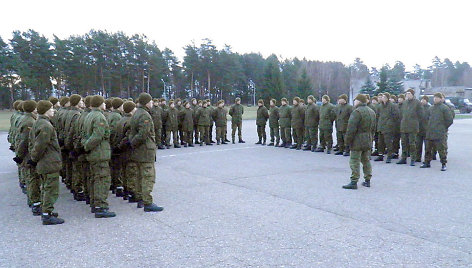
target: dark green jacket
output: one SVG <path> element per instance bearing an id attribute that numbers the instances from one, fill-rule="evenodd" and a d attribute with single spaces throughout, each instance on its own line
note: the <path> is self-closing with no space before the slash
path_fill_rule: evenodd
<path id="1" fill-rule="evenodd" d="M 193 119 L 194 115 L 193 117 L 194 111 L 190 108 L 185 108 L 180 111 L 180 120 L 182 123 L 182 131 L 187 131 L 185 132 L 193 131 L 194 124 Z"/>
<path id="2" fill-rule="evenodd" d="M 426 129 L 428 121 L 428 115 L 431 104 L 427 103 L 426 104 L 421 106 L 423 106 L 423 111 L 422 116 L 419 121 L 419 130 L 418 135 L 423 136 L 427 135 L 426 134 Z"/>
<path id="3" fill-rule="evenodd" d="M 201 107 L 197 112 L 197 121 L 199 126 L 209 126 L 211 125 L 211 121 L 210 117 L 211 117 L 210 109 L 207 107 Z"/>
<path id="4" fill-rule="evenodd" d="M 138 162 L 150 163 L 155 162 L 156 158 L 156 147 L 154 127 L 152 119 L 150 114 L 150 110 L 146 107 L 138 107 L 136 111 L 130 120 L 129 127 L 129 131 L 128 138 L 132 148 L 131 152 L 132 151 L 130 159 L 131 161 Z"/>
<path id="5" fill-rule="evenodd" d="M 84 132 L 85 138 L 83 144 L 84 150 L 88 152 L 87 156 L 87 161 L 91 162 L 95 162 L 108 161 L 111 159 L 110 136 L 110 131 L 108 123 L 102 111 L 98 108 L 92 108 L 91 112 L 86 116 L 84 123 Z"/>
<path id="6" fill-rule="evenodd" d="M 60 145 L 62 149 L 64 144 L 65 134 L 64 132 L 66 116 L 71 107 L 62 107 L 58 110 L 57 115 L 55 115 L 56 125 L 55 124 L 58 140 Z"/>
<path id="7" fill-rule="evenodd" d="M 256 125 L 259 126 L 266 126 L 267 121 L 269 118 L 269 113 L 267 108 L 263 105 L 260 108 L 259 106 L 257 110 Z"/>
<path id="8" fill-rule="evenodd" d="M 76 107 L 71 107 L 64 117 L 65 122 L 64 125 L 64 133 L 66 133 L 64 136 L 64 149 L 69 150 L 69 151 L 74 149 L 74 145 L 75 129 L 74 127 L 81 113 L 80 109 Z"/>
<path id="9" fill-rule="evenodd" d="M 232 123 L 238 123 L 242 122 L 242 116 L 244 113 L 244 107 L 240 104 L 234 104 L 230 107 L 229 114 L 232 118 Z"/>
<path id="10" fill-rule="evenodd" d="M 156 132 L 158 129 L 162 129 L 162 115 L 163 111 L 161 107 L 159 106 L 153 106 L 153 108 L 151 110 L 151 117 L 152 117 L 155 130 Z"/>
<path id="11" fill-rule="evenodd" d="M 225 127 L 227 124 L 227 110 L 223 107 L 221 108 L 219 107 L 215 109 L 213 113 L 213 119 L 215 122 L 216 127 Z"/>
<path id="12" fill-rule="evenodd" d="M 280 127 L 285 128 L 290 128 L 291 126 L 291 119 L 292 115 L 291 110 L 292 108 L 287 104 L 288 105 L 283 105 L 279 107 L 279 114 L 280 118 L 279 119 L 279 123 Z"/>
<path id="13" fill-rule="evenodd" d="M 174 131 L 178 130 L 179 122 L 179 112 L 175 107 L 173 108 L 169 108 L 167 112 L 167 119 L 166 130 L 170 131 Z"/>
<path id="14" fill-rule="evenodd" d="M 379 105 L 379 116 L 377 128 L 377 131 L 383 133 L 395 133 L 396 131 L 396 125 L 398 124 L 399 118 L 399 114 L 398 107 L 394 104 L 393 104 L 389 101 L 385 104 L 383 104 L 383 103 Z"/>
<path id="15" fill-rule="evenodd" d="M 406 100 L 402 102 L 401 109 L 401 115 L 402 115 L 401 119 L 400 132 L 405 133 L 419 133 L 419 122 L 423 116 L 423 108 L 420 101 L 415 98 L 411 100 Z"/>
<path id="16" fill-rule="evenodd" d="M 49 118 L 43 115 L 39 115 L 38 120 L 36 120 L 32 128 L 32 137 L 30 154 L 32 161 L 37 162 L 36 171 L 40 174 L 50 174 L 57 173 L 62 169 L 61 149 L 60 149 L 56 132 L 49 119 Z"/>
<path id="17" fill-rule="evenodd" d="M 161 116 L 162 122 L 162 124 L 163 128 L 167 126 L 167 122 L 168 112 L 167 114 L 169 107 L 166 105 L 160 105 L 160 106 L 162 110 Z"/>
<path id="18" fill-rule="evenodd" d="M 269 110 L 269 127 L 272 128 L 278 128 L 279 126 L 279 116 L 280 118 L 279 112 L 279 108 L 276 106 L 271 106 Z"/>
<path id="19" fill-rule="evenodd" d="M 345 137 L 345 143 L 350 146 L 351 151 L 368 151 L 372 149 L 372 143 L 375 132 L 376 115 L 374 111 L 365 104 L 359 104 L 351 114 L 349 119 Z"/>
<path id="20" fill-rule="evenodd" d="M 353 109 L 352 105 L 351 105 L 347 103 L 345 104 L 338 104 L 336 107 L 336 130 L 341 132 L 345 132 L 347 129 L 348 121 Z"/>
<path id="21" fill-rule="evenodd" d="M 15 149 L 16 156 L 22 159 L 26 162 L 28 160 L 29 152 L 28 146 L 29 142 L 29 135 L 32 128 L 36 120 L 33 114 L 25 112 L 23 117 L 16 132 L 16 138 L 15 138 L 17 142 L 16 151 Z"/>
<path id="22" fill-rule="evenodd" d="M 313 103 L 312 104 L 308 104 L 306 107 L 305 114 L 305 127 L 318 127 L 320 118 L 320 110 L 319 106 Z"/>
<path id="23" fill-rule="evenodd" d="M 113 150 L 117 150 L 121 151 L 120 155 L 121 159 L 125 160 L 129 160 L 131 151 L 130 147 L 126 145 L 129 140 L 128 138 L 129 130 L 129 123 L 131 119 L 132 115 L 129 113 L 125 113 L 116 125 L 115 135 L 113 140 L 111 142 L 111 146 Z"/>
<path id="24" fill-rule="evenodd" d="M 331 130 L 332 132 L 333 127 L 333 123 L 336 118 L 335 106 L 334 105 L 330 103 L 325 103 L 327 104 L 322 104 L 320 108 L 320 116 L 319 129 L 322 130 Z"/>
<path id="25" fill-rule="evenodd" d="M 438 103 L 440 104 L 435 104 L 430 107 L 428 113 L 428 121 L 426 129 L 426 140 L 439 140 L 444 139 L 446 135 L 449 127 L 453 124 L 453 117 L 448 106 L 442 103 Z"/>
<path id="26" fill-rule="evenodd" d="M 304 126 L 305 110 L 301 104 L 297 104 L 299 105 L 294 105 L 291 110 L 291 127 L 294 128 L 303 128 Z"/>

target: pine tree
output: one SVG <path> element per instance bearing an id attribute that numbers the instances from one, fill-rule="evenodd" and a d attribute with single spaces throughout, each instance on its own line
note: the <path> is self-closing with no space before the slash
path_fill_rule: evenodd
<path id="1" fill-rule="evenodd" d="M 364 94 L 368 94 L 370 96 L 374 96 L 376 93 L 376 87 L 374 83 L 372 81 L 370 77 L 368 75 L 366 83 L 361 87 L 360 92 L 360 93 Z"/>
<path id="2" fill-rule="evenodd" d="M 299 79 L 298 78 L 297 89 L 297 94 L 300 98 L 305 99 L 310 95 L 313 94 L 313 88 L 310 80 L 307 74 L 306 69 L 303 69 L 302 73 Z"/>

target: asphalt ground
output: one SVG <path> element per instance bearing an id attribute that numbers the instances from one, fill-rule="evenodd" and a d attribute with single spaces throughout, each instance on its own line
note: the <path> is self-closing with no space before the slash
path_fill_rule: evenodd
<path id="1" fill-rule="evenodd" d="M 472 120 L 456 120 L 450 130 L 448 171 L 441 173 L 439 161 L 433 161 L 431 169 L 373 162 L 372 188 L 361 187 L 357 190 L 345 190 L 340 187 L 349 181 L 350 171 L 347 157 L 255 145 L 257 139 L 255 121 L 243 122 L 243 135 L 248 143 L 163 150 L 158 150 L 156 166 L 157 178 L 153 194 L 156 203 L 166 208 L 161 213 L 145 213 L 134 205 L 110 195 L 109 199 L 111 210 L 117 212 L 117 217 L 108 219 L 95 219 L 84 202 L 73 201 L 72 196 L 62 184 L 56 210 L 66 222 L 57 226 L 42 226 L 39 217 L 33 217 L 18 186 L 17 171 L 4 132 L 0 137 L 0 267 L 268 267 L 472 267 L 472 161 Z"/>

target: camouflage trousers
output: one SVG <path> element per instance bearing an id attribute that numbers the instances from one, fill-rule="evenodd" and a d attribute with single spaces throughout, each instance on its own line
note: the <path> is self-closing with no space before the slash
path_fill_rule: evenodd
<path id="1" fill-rule="evenodd" d="M 123 187 L 122 183 L 121 172 L 121 167 L 120 154 L 117 155 L 113 154 L 111 158 L 110 163 L 111 183 L 112 189 L 115 189 Z"/>
<path id="2" fill-rule="evenodd" d="M 213 122 L 211 122 L 209 128 L 209 136 L 210 142 L 213 138 L 213 124 L 214 126 Z"/>
<path id="3" fill-rule="evenodd" d="M 372 167 L 369 158 L 371 154 L 371 150 L 367 150 L 369 151 L 351 151 L 350 156 L 350 160 L 349 162 L 351 170 L 351 181 L 357 183 L 360 177 L 360 164 L 362 163 L 363 170 L 364 176 L 365 181 L 370 181 L 370 180 L 372 176 Z"/>
<path id="4" fill-rule="evenodd" d="M 210 126 L 205 126 L 199 125 L 198 127 L 200 135 L 200 140 L 201 142 L 210 143 L 209 132 Z"/>
<path id="5" fill-rule="evenodd" d="M 86 168 L 83 161 L 74 161 L 72 164 L 73 168 L 72 179 L 72 191 L 73 189 L 75 193 L 80 193 L 85 192 L 85 170 Z"/>
<path id="6" fill-rule="evenodd" d="M 349 146 L 346 146 L 344 141 L 345 139 L 346 132 L 344 131 L 338 131 L 336 132 L 337 144 L 340 152 L 349 152 Z"/>
<path id="7" fill-rule="evenodd" d="M 276 143 L 277 145 L 280 141 L 279 127 L 271 127 L 270 130 L 270 139 L 271 143 Z"/>
<path id="8" fill-rule="evenodd" d="M 26 182 L 27 191 L 28 205 L 32 205 L 37 204 L 42 201 L 41 200 L 41 193 L 40 189 L 41 185 L 41 179 L 39 175 L 36 171 L 34 167 L 25 166 L 23 169 Z"/>
<path id="9" fill-rule="evenodd" d="M 416 160 L 417 155 L 416 154 L 416 145 L 417 133 L 401 133 L 401 139 L 402 153 L 401 157 L 405 160 L 408 156 L 409 153 L 411 157 L 411 159 Z"/>
<path id="10" fill-rule="evenodd" d="M 264 140 L 265 142 L 267 137 L 266 134 L 266 127 L 265 125 L 263 126 L 257 126 L 257 132 L 259 140 Z"/>
<path id="11" fill-rule="evenodd" d="M 193 130 L 189 130 L 191 131 L 184 131 L 182 132 L 183 136 L 183 141 L 188 144 L 193 144 Z"/>
<path id="12" fill-rule="evenodd" d="M 307 144 L 312 147 L 317 147 L 318 143 L 318 127 L 306 127 L 307 137 L 308 135 Z"/>
<path id="13" fill-rule="evenodd" d="M 242 140 L 242 121 L 238 121 L 240 122 L 232 122 L 232 139 L 234 142 L 235 138 L 236 131 L 237 129 L 239 139 Z"/>
<path id="14" fill-rule="evenodd" d="M 290 144 L 292 143 L 291 128 L 289 127 L 281 127 L 280 129 L 281 137 L 282 141 L 286 144 Z"/>
<path id="15" fill-rule="evenodd" d="M 425 136 L 424 134 L 417 133 L 419 134 L 416 137 L 416 160 L 419 162 L 421 162 L 423 151 L 423 145 L 424 147 L 426 143 Z M 427 151 L 425 150 L 424 150 L 425 152 Z"/>
<path id="16" fill-rule="evenodd" d="M 21 164 L 17 164 L 18 172 L 18 178 L 20 183 L 25 184 L 26 184 L 26 180 L 24 175 L 25 171 L 24 173 L 24 168 Z"/>
<path id="17" fill-rule="evenodd" d="M 124 191 L 130 193 L 134 193 L 134 182 L 130 178 L 129 172 L 127 168 L 129 160 L 127 156 L 130 152 L 126 151 L 125 150 L 120 157 L 120 161 L 121 169 L 120 167 L 121 172 L 120 172 L 122 180 L 122 185 L 124 189 Z"/>
<path id="18" fill-rule="evenodd" d="M 301 147 L 303 143 L 304 137 L 304 128 L 302 127 L 298 128 L 292 128 L 292 130 L 293 142 L 296 143 L 298 148 L 302 148 Z"/>
<path id="19" fill-rule="evenodd" d="M 54 205 L 58 199 L 59 193 L 59 173 L 55 173 L 51 174 L 40 174 L 41 186 L 40 190 L 41 194 L 41 207 L 43 215 L 46 213 L 51 214 L 54 210 Z"/>
<path id="20" fill-rule="evenodd" d="M 393 133 L 379 133 L 379 154 L 381 155 L 385 155 L 386 153 L 388 157 L 392 157 L 394 151 L 393 140 L 394 138 Z"/>
<path id="21" fill-rule="evenodd" d="M 127 168 L 128 184 L 131 180 L 134 188 L 133 194 L 134 193 L 136 198 L 143 201 L 145 205 L 149 205 L 153 203 L 153 198 L 151 194 L 154 187 L 155 181 L 155 168 L 154 163 L 132 162 L 128 162 Z"/>
<path id="22" fill-rule="evenodd" d="M 164 143 L 166 143 L 167 139 L 166 137 L 167 135 L 166 136 L 167 130 L 167 126 L 163 124 L 162 127 L 162 132 L 161 141 Z"/>
<path id="23" fill-rule="evenodd" d="M 224 126 L 220 126 L 222 127 L 217 126 L 216 129 L 216 137 L 217 141 L 224 142 L 224 141 L 226 137 L 226 133 L 227 129 L 226 125 Z"/>
<path id="24" fill-rule="evenodd" d="M 319 129 L 319 135 L 320 143 L 320 147 L 324 149 L 326 148 L 331 149 L 333 144 L 332 129 Z"/>
<path id="25" fill-rule="evenodd" d="M 159 145 L 163 144 L 162 143 L 162 128 L 158 128 L 156 129 L 155 130 L 156 144 Z"/>
<path id="26" fill-rule="evenodd" d="M 111 181 L 110 168 L 109 161 L 101 161 L 97 162 L 90 162 L 90 172 L 91 188 L 89 189 L 90 193 L 89 193 L 91 201 L 91 206 L 102 208 L 108 208 L 107 199 L 110 187 Z"/>
<path id="27" fill-rule="evenodd" d="M 166 145 L 170 146 L 171 134 L 172 136 L 172 140 L 174 145 L 180 144 L 179 143 L 179 139 L 178 130 L 167 130 L 166 133 Z"/>
<path id="28" fill-rule="evenodd" d="M 430 163 L 433 157 L 433 153 L 436 149 L 439 154 L 441 164 L 447 164 L 447 147 L 444 145 L 448 143 L 447 142 L 446 137 L 441 138 L 443 139 L 431 140 L 426 140 L 425 163 Z"/>

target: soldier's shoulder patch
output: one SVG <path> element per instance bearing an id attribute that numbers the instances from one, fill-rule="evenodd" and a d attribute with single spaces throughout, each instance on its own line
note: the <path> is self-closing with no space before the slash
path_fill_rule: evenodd
<path id="1" fill-rule="evenodd" d="M 101 126 L 105 126 L 105 123 L 101 122 L 98 124 Z"/>
<path id="2" fill-rule="evenodd" d="M 149 123 L 150 121 L 151 120 L 146 120 L 148 119 L 144 120 L 144 123 Z"/>

